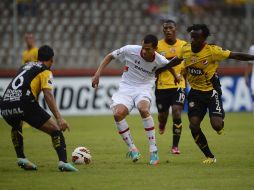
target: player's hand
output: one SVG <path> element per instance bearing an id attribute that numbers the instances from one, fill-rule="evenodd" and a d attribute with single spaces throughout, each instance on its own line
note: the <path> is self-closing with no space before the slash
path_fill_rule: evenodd
<path id="1" fill-rule="evenodd" d="M 99 80 L 99 76 L 98 75 L 94 75 L 92 78 L 92 87 L 94 88 L 98 88 Z"/>
<path id="2" fill-rule="evenodd" d="M 177 76 L 174 80 L 175 84 L 176 84 L 180 83 L 181 79 L 181 75 L 180 74 L 178 75 Z"/>
<path id="3" fill-rule="evenodd" d="M 62 118 L 58 118 L 57 121 L 57 122 L 59 126 L 61 131 L 65 131 L 67 129 L 69 132 L 70 130 L 68 123 Z"/>

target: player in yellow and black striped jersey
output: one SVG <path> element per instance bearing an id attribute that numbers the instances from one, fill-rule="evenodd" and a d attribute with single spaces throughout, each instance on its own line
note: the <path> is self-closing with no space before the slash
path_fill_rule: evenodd
<path id="1" fill-rule="evenodd" d="M 70 128 L 61 115 L 57 107 L 53 94 L 52 74 L 49 68 L 52 66 L 54 53 L 52 48 L 45 45 L 38 50 L 38 58 L 39 62 L 31 62 L 27 63 L 21 67 L 16 75 L 9 84 L 4 94 L 0 103 L 1 110 L 1 114 L 6 122 L 12 127 L 12 140 L 17 156 L 19 166 L 27 170 L 37 170 L 37 166 L 28 160 L 25 156 L 23 148 L 22 122 L 25 121 L 32 126 L 48 134 L 52 137 L 52 143 L 58 155 L 59 161 L 58 168 L 62 171 L 77 171 L 67 160 L 65 140 L 62 132 Z M 42 91 L 47 104 L 57 121 L 57 122 L 42 108 L 39 105 L 38 100 L 38 94 Z"/>
<path id="2" fill-rule="evenodd" d="M 155 93 L 157 110 L 158 110 L 159 131 L 160 135 L 164 133 L 166 125 L 168 118 L 170 105 L 172 109 L 173 131 L 173 141 L 171 151 L 174 154 L 180 154 L 180 151 L 178 147 L 179 142 L 181 134 L 182 128 L 181 112 L 182 112 L 185 99 L 185 90 L 186 86 L 184 78 L 177 84 L 174 81 L 174 77 L 169 70 L 165 70 L 157 76 Z M 184 44 L 186 44 L 186 41 L 178 39 L 176 36 L 176 22 L 172 20 L 165 20 L 163 23 L 163 32 L 165 37 L 158 42 L 158 47 L 156 51 L 167 58 L 167 59 L 171 59 L 177 55 Z M 182 63 L 174 67 L 176 74 L 181 75 L 183 74 L 184 66 L 183 62 Z"/>
<path id="3" fill-rule="evenodd" d="M 213 128 L 219 134 L 223 133 L 224 125 L 224 113 L 221 95 L 222 95 L 220 82 L 216 72 L 218 66 L 218 62 L 227 59 L 233 59 L 245 61 L 254 60 L 254 55 L 246 54 L 247 53 L 232 52 L 228 50 L 224 50 L 220 47 L 216 45 L 210 45 L 205 42 L 210 33 L 208 27 L 204 24 L 196 24 L 189 27 L 187 30 L 190 36 L 191 42 L 183 46 L 179 55 L 172 59 L 169 64 L 165 69 L 170 65 L 171 67 L 179 64 L 184 60 L 185 70 L 187 74 L 187 79 L 191 87 L 191 89 L 188 95 L 188 113 L 191 133 L 196 143 L 207 158 L 202 163 L 209 164 L 216 162 L 216 160 L 209 147 L 206 138 L 201 129 L 200 125 L 208 109 L 209 111 L 210 121 Z"/>

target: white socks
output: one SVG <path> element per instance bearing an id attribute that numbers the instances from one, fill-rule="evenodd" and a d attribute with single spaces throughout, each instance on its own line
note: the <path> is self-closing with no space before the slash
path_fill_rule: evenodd
<path id="1" fill-rule="evenodd" d="M 129 150 L 136 149 L 136 147 L 133 142 L 130 132 L 128 125 L 125 119 L 122 120 L 118 122 L 115 122 L 119 133 L 122 137 L 125 142 L 129 148 Z"/>
<path id="2" fill-rule="evenodd" d="M 149 139 L 150 152 L 154 152 L 158 150 L 156 144 L 155 133 L 154 122 L 152 116 L 150 116 L 148 117 L 143 119 L 144 126 L 146 133 L 147 131 L 148 141 Z"/>

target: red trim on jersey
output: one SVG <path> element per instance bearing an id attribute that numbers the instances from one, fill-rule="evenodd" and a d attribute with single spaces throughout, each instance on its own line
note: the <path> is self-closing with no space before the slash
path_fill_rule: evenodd
<path id="1" fill-rule="evenodd" d="M 152 128 L 145 128 L 146 131 L 149 131 L 154 130 L 154 127 L 150 127 Z"/>
<path id="2" fill-rule="evenodd" d="M 119 134 L 122 134 L 130 130 L 129 129 L 129 128 L 126 129 L 122 131 L 119 131 Z"/>
<path id="3" fill-rule="evenodd" d="M 126 72 L 128 71 L 129 67 L 128 66 L 124 66 L 124 67 L 123 71 Z"/>

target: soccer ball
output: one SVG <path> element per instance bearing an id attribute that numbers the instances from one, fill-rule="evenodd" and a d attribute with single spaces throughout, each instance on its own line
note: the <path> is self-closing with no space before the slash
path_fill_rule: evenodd
<path id="1" fill-rule="evenodd" d="M 89 149 L 85 147 L 77 147 L 72 153 L 72 162 L 76 164 L 89 164 L 91 161 L 92 157 Z"/>

